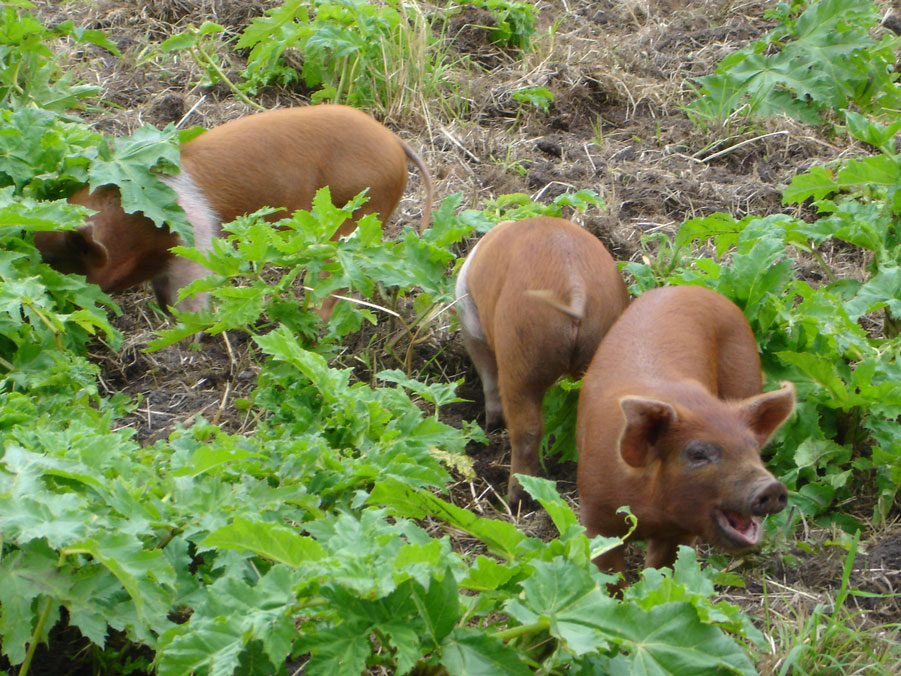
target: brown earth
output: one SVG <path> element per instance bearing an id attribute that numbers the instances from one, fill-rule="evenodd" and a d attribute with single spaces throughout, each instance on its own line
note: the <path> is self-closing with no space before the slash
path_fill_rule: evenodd
<path id="1" fill-rule="evenodd" d="M 689 78 L 711 73 L 720 60 L 770 28 L 762 13 L 770 3 L 755 0 L 619 1 L 551 0 L 538 2 L 541 35 L 532 54 L 497 48 L 486 37 L 491 15 L 470 9 L 448 22 L 453 53 L 471 64 L 468 70 L 457 68 L 449 76 L 468 100 L 468 114 L 449 118 L 440 106 L 410 109 L 383 121 L 419 151 L 432 171 L 437 200 L 458 192 L 465 194 L 464 207 L 483 208 L 485 201 L 504 193 L 521 192 L 546 201 L 565 191 L 590 188 L 602 195 L 607 209 L 576 216 L 622 260 L 642 258 L 641 235 L 673 231 L 687 219 L 723 211 L 737 217 L 784 212 L 780 192 L 795 174 L 848 152 L 847 141 L 787 119 L 732 123 L 706 131 L 692 125 L 681 107 L 691 100 Z M 82 116 L 102 131 L 124 136 L 147 122 L 160 127 L 171 122 L 209 127 L 254 111 L 233 97 L 225 85 L 200 85 L 203 73 L 188 56 L 168 57 L 152 51 L 165 38 L 208 20 L 222 24 L 232 38 L 268 8 L 281 4 L 272 0 L 116 0 L 71 4 L 38 0 L 39 15 L 47 25 L 70 18 L 79 26 L 104 29 L 126 55 L 120 60 L 99 49 L 71 50 L 69 66 L 85 81 L 100 86 L 108 107 Z M 102 365 L 102 386 L 108 394 L 123 392 L 141 402 L 124 424 L 135 426 L 137 440 L 149 444 L 200 414 L 233 432 L 247 431 L 250 423 L 231 402 L 250 393 L 257 369 L 244 336 L 231 334 L 204 342 L 201 352 L 178 347 L 147 354 L 142 349 L 167 319 L 150 309 L 151 294 L 144 287 L 115 297 L 124 312 L 116 321 L 126 343 L 116 354 L 97 344 L 92 356 Z M 770 601 L 790 614 L 793 606 L 828 602 L 839 586 L 844 550 L 817 543 L 810 552 L 794 547 L 794 563 L 788 567 L 775 552 L 734 562 L 747 581 L 745 590 L 729 589 L 727 596 L 761 619 L 764 581 Z M 439 350 L 441 378 L 467 378 L 460 394 L 474 403 L 449 407 L 450 422 L 480 416 L 481 386 L 445 314 L 415 352 L 414 366 L 421 367 Z M 489 449 L 473 448 L 477 471 L 472 479 L 461 479 L 452 494 L 460 505 L 497 518 L 512 518 L 498 498 L 505 490 L 508 457 L 503 433 L 494 435 Z M 868 533 L 852 574 L 852 585 L 881 593 L 895 592 L 901 584 L 901 528 L 897 524 Z M 419 178 L 411 172 L 410 187 L 393 220 L 395 228 L 418 222 L 422 197 Z M 866 622 L 901 621 L 901 603 L 886 598 L 859 600 Z M 556 95 L 549 113 L 517 103 L 511 95 L 524 87 L 544 86 Z M 257 100 L 268 108 L 308 104 L 303 90 L 267 89 Z M 853 277 L 863 264 L 858 254 L 838 247 L 823 252 L 832 268 Z M 531 534 L 553 537 L 553 528 L 542 511 L 518 515 L 518 522 Z M 572 464 L 548 469 L 575 508 Z M 243 67 L 242 56 L 222 49 L 227 72 L 237 75 Z M 832 531 L 807 532 L 808 542 L 827 543 Z M 378 356 L 380 369 L 399 366 L 387 352 Z M 351 344 L 342 365 L 358 367 Z M 814 276 L 813 268 L 799 259 L 799 267 Z M 373 336 L 357 339 L 364 347 Z M 460 541 L 463 551 L 474 544 Z"/>

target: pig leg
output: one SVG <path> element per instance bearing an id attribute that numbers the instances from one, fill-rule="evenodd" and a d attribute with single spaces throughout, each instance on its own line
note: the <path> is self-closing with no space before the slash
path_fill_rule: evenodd
<path id="1" fill-rule="evenodd" d="M 523 387 L 513 379 L 502 373 L 500 383 L 501 396 L 511 443 L 511 465 L 508 486 L 508 503 L 514 511 L 522 499 L 523 490 L 514 475 L 518 473 L 535 476 L 539 473 L 539 448 L 543 432 L 543 419 L 542 402 L 545 389 L 533 390 Z"/>
<path id="2" fill-rule="evenodd" d="M 542 404 L 546 390 L 568 369 L 577 327 L 568 319 L 561 317 L 548 318 L 543 312 L 526 315 L 518 321 L 512 321 L 499 312 L 495 319 L 495 347 L 500 368 L 499 375 L 500 395 L 511 443 L 511 468 L 508 486 L 508 502 L 513 510 L 517 507 L 524 492 L 513 474 L 537 475 L 539 471 L 539 448 L 544 430 Z M 498 302 L 498 307 L 516 307 L 515 302 L 502 298 Z M 540 327 L 538 332 L 529 328 Z"/>
<path id="3" fill-rule="evenodd" d="M 693 536 L 686 536 L 681 538 L 668 539 L 652 538 L 648 540 L 647 549 L 645 560 L 645 568 L 651 568 L 671 567 L 677 558 L 678 548 L 681 545 L 693 545 L 697 538 Z"/>
<path id="4" fill-rule="evenodd" d="M 168 271 L 164 275 L 153 280 L 152 285 L 158 300 L 164 309 L 168 310 L 168 307 L 175 304 L 175 299 L 179 290 L 196 280 L 207 276 L 211 273 L 207 268 L 192 261 L 176 256 L 172 261 Z M 183 311 L 196 312 L 209 307 L 209 293 L 203 292 L 187 297 L 177 304 L 178 310 Z"/>
<path id="5" fill-rule="evenodd" d="M 498 331 L 496 348 L 499 364 L 506 366 L 500 370 L 499 379 L 500 395 L 511 443 L 511 466 L 508 487 L 508 502 L 513 510 L 517 507 L 524 491 L 514 475 L 518 473 L 535 476 L 539 473 L 539 448 L 544 430 L 542 405 L 545 392 L 566 368 L 563 364 L 557 364 L 553 354 L 541 354 L 541 348 L 534 343 L 522 341 L 522 332 L 515 327 L 506 326 Z"/>
<path id="6" fill-rule="evenodd" d="M 485 341 L 468 333 L 465 329 L 462 333 L 464 346 L 473 362 L 482 384 L 486 417 L 485 427 L 487 431 L 491 431 L 502 428 L 504 424 L 504 410 L 500 396 L 497 360 L 494 353 Z"/>
<path id="7" fill-rule="evenodd" d="M 478 243 L 460 269 L 456 283 L 455 292 L 457 303 L 456 308 L 461 327 L 461 333 L 465 349 L 471 358 L 482 383 L 486 415 L 486 431 L 504 426 L 504 414 L 500 396 L 497 358 L 494 351 L 488 343 L 481 321 L 478 309 L 469 293 L 467 279 L 470 263 L 477 248 Z"/>

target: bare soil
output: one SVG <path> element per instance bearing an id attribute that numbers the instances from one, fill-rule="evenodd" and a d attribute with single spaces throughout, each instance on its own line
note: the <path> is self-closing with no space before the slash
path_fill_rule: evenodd
<path id="1" fill-rule="evenodd" d="M 607 209 L 576 216 L 621 260 L 642 258 L 641 235 L 673 231 L 688 218 L 726 211 L 736 217 L 784 212 L 780 192 L 793 176 L 815 164 L 824 164 L 848 151 L 847 141 L 787 119 L 736 123 L 707 131 L 694 126 L 681 108 L 690 100 L 689 78 L 711 73 L 722 58 L 756 38 L 771 27 L 762 16 L 770 2 L 726 0 L 539 0 L 542 37 L 529 55 L 496 47 L 487 37 L 492 18 L 481 10 L 464 11 L 447 25 L 454 53 L 470 65 L 450 74 L 469 102 L 467 114 L 446 119 L 441 107 L 408 110 L 384 122 L 419 151 L 431 171 L 437 200 L 462 191 L 465 207 L 478 208 L 502 193 L 523 192 L 546 201 L 567 190 L 593 189 L 603 197 Z M 82 27 L 104 29 L 126 55 L 121 60 L 95 48 L 69 54 L 71 66 L 83 80 L 99 85 L 109 106 L 82 115 L 103 132 L 124 136 L 147 122 L 160 127 L 172 122 L 210 127 L 252 112 L 222 85 L 201 86 L 202 72 L 188 56 L 166 57 L 151 52 L 165 38 L 208 20 L 220 23 L 234 37 L 276 0 L 103 0 L 93 3 L 66 3 L 38 0 L 39 15 L 48 26 L 69 18 Z M 102 368 L 102 386 L 107 393 L 123 392 L 141 402 L 126 421 L 142 443 L 151 443 L 201 414 L 233 432 L 246 431 L 251 423 L 231 402 L 250 393 L 257 367 L 245 336 L 231 334 L 204 342 L 200 352 L 180 347 L 145 354 L 143 347 L 168 320 L 150 309 L 150 290 L 141 288 L 116 296 L 123 313 L 115 322 L 125 336 L 125 346 L 114 354 L 98 343 L 93 355 Z M 781 550 L 734 562 L 746 580 L 745 590 L 729 589 L 727 594 L 756 617 L 763 617 L 764 582 L 769 599 L 784 603 L 785 613 L 798 604 L 827 603 L 839 585 L 844 551 L 826 544 L 830 531 L 807 533 L 810 540 L 823 543 L 811 552 L 794 547 L 794 564 L 784 564 Z M 476 477 L 461 480 L 452 493 L 455 501 L 482 514 L 517 520 L 529 533 L 551 537 L 554 529 L 540 511 L 511 516 L 497 497 L 504 493 L 509 461 L 505 433 L 496 433 L 489 448 L 473 447 Z M 481 389 L 449 317 L 439 319 L 414 357 L 420 368 L 438 351 L 441 357 L 428 369 L 444 378 L 467 378 L 460 394 L 473 402 L 448 408 L 450 422 L 481 416 Z M 901 584 L 901 527 L 895 524 L 867 533 L 852 575 L 852 585 L 881 593 L 895 592 Z M 866 622 L 901 622 L 901 603 L 892 599 L 859 599 Z M 408 191 L 393 220 L 396 227 L 418 222 L 422 197 L 419 178 L 412 170 Z M 514 91 L 533 86 L 547 87 L 556 96 L 548 114 L 512 99 Z M 268 89 L 258 99 L 267 108 L 308 104 L 302 89 Z M 853 276 L 863 263 L 856 253 L 838 249 L 824 252 L 832 267 Z M 547 469 L 575 508 L 574 470 L 571 464 Z M 242 55 L 223 50 L 229 73 L 241 72 Z M 356 366 L 351 343 L 343 364 Z M 380 367 L 398 366 L 386 352 Z"/>

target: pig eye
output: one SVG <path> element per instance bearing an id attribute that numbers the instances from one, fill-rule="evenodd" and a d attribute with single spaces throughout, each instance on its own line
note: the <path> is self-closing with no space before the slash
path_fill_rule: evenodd
<path id="1" fill-rule="evenodd" d="M 700 467 L 707 464 L 718 462 L 722 455 L 722 449 L 717 445 L 709 442 L 699 441 L 693 441 L 686 445 L 682 452 L 683 459 L 692 467 Z"/>

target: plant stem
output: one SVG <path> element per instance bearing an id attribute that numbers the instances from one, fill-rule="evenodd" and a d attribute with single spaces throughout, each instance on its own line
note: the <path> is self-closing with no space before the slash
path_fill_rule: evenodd
<path id="1" fill-rule="evenodd" d="M 810 254 L 814 257 L 827 276 L 831 284 L 839 280 L 826 262 L 822 255 L 818 252 L 814 246 L 801 244 L 802 243 L 792 242 L 793 246 Z"/>
<path id="2" fill-rule="evenodd" d="M 34 654 L 48 617 L 53 606 L 53 598 L 48 596 L 46 600 L 45 606 L 39 617 L 30 641 L 27 651 L 25 659 L 22 663 L 19 670 L 19 676 L 27 676 Z"/>
<path id="3" fill-rule="evenodd" d="M 60 333 L 57 329 L 44 313 L 42 313 L 38 307 L 33 303 L 27 302 L 22 305 L 27 305 L 39 318 L 47 327 L 52 332 L 54 336 L 57 348 L 59 351 L 63 351 L 63 346 Z"/>
<path id="4" fill-rule="evenodd" d="M 210 56 L 200 47 L 196 45 L 191 51 L 195 59 L 205 67 L 213 70 L 216 74 L 230 89 L 238 98 L 253 108 L 259 111 L 263 111 L 267 110 L 265 107 L 253 101 L 237 88 L 229 79 L 219 66 L 215 63 L 214 59 Z"/>
<path id="5" fill-rule="evenodd" d="M 523 636 L 532 634 L 547 630 L 550 626 L 550 620 L 540 620 L 531 624 L 522 625 L 494 633 L 492 636 L 498 640 L 505 641 Z"/>

